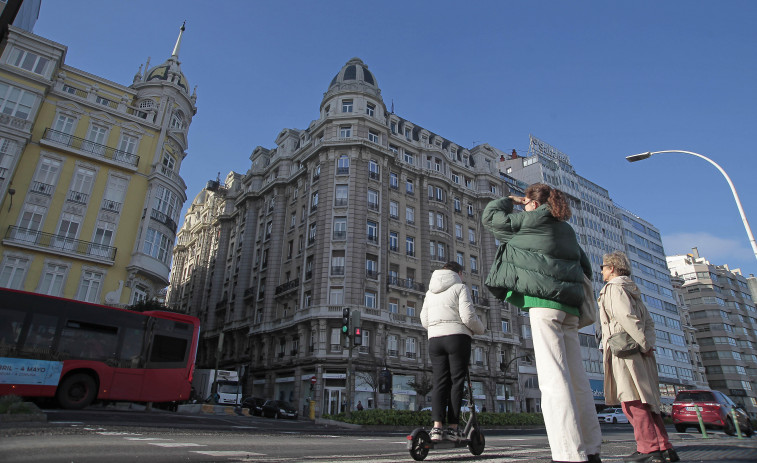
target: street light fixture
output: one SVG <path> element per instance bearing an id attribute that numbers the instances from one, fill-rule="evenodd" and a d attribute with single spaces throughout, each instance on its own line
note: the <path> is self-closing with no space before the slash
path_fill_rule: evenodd
<path id="1" fill-rule="evenodd" d="M 730 187 L 739 211 L 740 215 L 748 236 L 751 245 L 756 258 L 757 258 L 757 243 L 752 232 L 744 212 L 743 208 L 736 190 L 730 178 L 724 170 L 716 163 L 707 157 L 697 153 L 681 150 L 665 150 L 661 151 L 658 151 L 642 153 L 625 157 L 630 162 L 637 162 L 648 158 L 655 154 L 670 153 L 680 153 L 692 155 L 703 159 L 715 166 L 726 179 Z"/>

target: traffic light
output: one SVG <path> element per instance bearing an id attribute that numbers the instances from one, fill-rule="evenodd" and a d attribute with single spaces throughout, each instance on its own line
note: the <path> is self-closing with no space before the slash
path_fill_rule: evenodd
<path id="1" fill-rule="evenodd" d="M 355 327 L 354 330 L 353 344 L 356 346 L 361 346 L 362 344 L 362 329 L 359 327 Z"/>
<path id="2" fill-rule="evenodd" d="M 342 327 L 341 327 L 343 346 L 349 348 L 350 346 L 349 340 L 350 336 L 350 308 L 343 308 Z"/>
<path id="3" fill-rule="evenodd" d="M 392 386 L 392 374 L 387 368 L 379 372 L 379 393 L 387 393 L 391 392 Z"/>
<path id="4" fill-rule="evenodd" d="M 353 334 L 353 346 L 361 346 L 362 344 L 361 314 L 362 313 L 358 310 L 352 312 L 351 318 L 351 322 Z"/>

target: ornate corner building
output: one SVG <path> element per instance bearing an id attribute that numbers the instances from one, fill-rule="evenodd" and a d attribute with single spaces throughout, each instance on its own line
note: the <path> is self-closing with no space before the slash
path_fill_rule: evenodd
<path id="1" fill-rule="evenodd" d="M 520 343 L 509 306 L 492 300 L 483 284 L 497 248 L 494 237 L 482 230 L 480 215 L 488 201 L 508 194 L 515 181 L 500 174 L 498 163 L 502 153 L 486 144 L 467 149 L 387 110 L 374 75 L 360 59 L 350 59 L 327 86 L 317 117 L 306 129 L 284 129 L 277 135 L 273 150 L 258 146 L 252 151 L 250 168 L 245 174 L 231 173 L 223 180 L 210 181 L 194 200 L 179 231 L 168 302 L 175 309 L 199 316 L 204 324 L 197 367 L 218 367 L 242 372 L 248 394 L 287 400 L 300 407 L 311 399 L 317 402 L 318 414 L 344 411 L 348 398 L 353 408 L 358 401 L 369 407 L 416 409 L 426 403 L 409 384 L 431 374 L 426 335 L 419 318 L 427 283 L 433 270 L 454 259 L 464 266 L 464 281 L 470 288 L 478 314 L 488 327 L 486 335 L 474 337 L 471 370 L 475 393 L 490 409 L 512 410 L 514 382 L 500 371 Z M 361 313 L 363 344 L 351 350 L 343 348 L 341 325 L 343 307 Z M 393 373 L 393 395 L 377 393 L 378 372 L 386 368 Z"/>
<path id="2" fill-rule="evenodd" d="M 128 87 L 65 64 L 67 47 L 12 26 L 0 47 L 0 204 L 0 286 L 110 305 L 127 305 L 157 295 L 169 282 L 170 260 L 186 186 L 179 173 L 187 148 L 187 133 L 196 109 L 196 98 L 180 68 L 179 56 L 183 25 L 171 56 L 163 63 L 151 68 L 148 58 L 143 75 L 141 66 Z"/>

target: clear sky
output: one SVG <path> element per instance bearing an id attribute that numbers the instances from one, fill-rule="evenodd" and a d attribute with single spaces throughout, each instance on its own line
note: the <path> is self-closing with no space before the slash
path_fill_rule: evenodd
<path id="1" fill-rule="evenodd" d="M 623 157 L 645 151 L 680 149 L 700 153 L 719 163 L 732 178 L 749 219 L 757 232 L 757 153 L 755 140 L 757 113 L 757 2 L 749 0 L 709 1 L 447 1 L 369 1 L 136 0 L 44 0 L 34 33 L 69 46 L 65 63 L 128 86 L 138 68 L 150 55 L 153 66 L 169 58 L 183 20 L 188 21 L 180 53 L 181 66 L 191 86 L 198 85 L 197 113 L 190 128 L 188 155 L 180 171 L 188 186 L 186 208 L 207 181 L 232 170 L 243 173 L 250 167 L 249 156 L 257 145 L 273 148 L 276 135 L 284 128 L 305 129 L 318 115 L 320 102 L 332 78 L 351 57 L 360 57 L 375 75 L 387 108 L 394 102 L 395 114 L 468 148 L 481 143 L 526 154 L 530 133 L 566 153 L 579 174 L 608 189 L 614 201 L 660 228 L 667 254 L 687 253 L 694 246 L 713 263 L 757 274 L 757 263 L 729 187 L 721 174 L 705 161 L 684 154 L 664 154 L 630 165 Z"/>

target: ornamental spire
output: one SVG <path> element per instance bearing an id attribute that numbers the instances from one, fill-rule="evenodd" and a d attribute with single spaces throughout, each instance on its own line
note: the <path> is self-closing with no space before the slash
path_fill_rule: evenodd
<path id="1" fill-rule="evenodd" d="M 172 55 L 172 57 L 176 57 L 178 60 L 180 46 L 181 44 L 182 37 L 185 30 L 185 26 L 186 22 L 185 20 L 182 26 L 181 26 L 179 35 L 176 42 Z"/>

